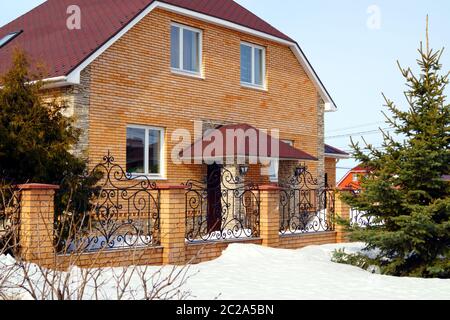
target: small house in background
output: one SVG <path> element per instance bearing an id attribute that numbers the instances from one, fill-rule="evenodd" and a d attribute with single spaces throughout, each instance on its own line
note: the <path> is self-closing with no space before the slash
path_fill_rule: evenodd
<path id="1" fill-rule="evenodd" d="M 347 173 L 340 181 L 337 186 L 339 190 L 345 189 L 360 190 L 361 188 L 361 181 L 363 177 L 369 173 L 369 169 L 366 168 L 361 165 L 358 165 Z"/>
<path id="2" fill-rule="evenodd" d="M 336 177 L 336 172 L 337 164 L 341 159 L 347 159 L 351 156 L 349 154 L 343 151 L 329 145 L 325 144 L 325 181 L 327 186 L 331 188 L 335 188 L 337 180 Z"/>

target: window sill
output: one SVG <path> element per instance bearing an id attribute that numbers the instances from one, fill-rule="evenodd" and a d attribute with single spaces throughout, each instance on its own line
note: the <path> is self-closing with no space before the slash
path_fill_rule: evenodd
<path id="1" fill-rule="evenodd" d="M 180 76 L 188 77 L 203 80 L 205 80 L 205 77 L 200 73 L 196 73 L 192 72 L 184 71 L 178 69 L 174 69 L 172 68 L 171 70 L 172 74 Z"/>
<path id="2" fill-rule="evenodd" d="M 241 82 L 241 87 L 245 89 L 249 89 L 258 91 L 267 92 L 268 92 L 268 90 L 267 88 L 263 86 L 259 86 L 250 84 L 244 83 Z"/>
<path id="3" fill-rule="evenodd" d="M 132 179 L 141 180 L 162 181 L 166 181 L 169 180 L 165 177 L 157 175 L 136 174 L 131 174 L 131 177 Z"/>

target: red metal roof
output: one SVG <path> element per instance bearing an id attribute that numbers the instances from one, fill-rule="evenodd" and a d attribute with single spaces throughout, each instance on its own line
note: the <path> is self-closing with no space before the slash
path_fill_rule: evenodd
<path id="1" fill-rule="evenodd" d="M 11 54 L 14 47 L 20 47 L 25 50 L 35 63 L 41 63 L 46 66 L 47 77 L 54 77 L 67 75 L 100 47 L 119 32 L 145 9 L 155 1 L 153 0 L 48 0 L 39 6 L 22 16 L 0 28 L 0 39 L 12 32 L 23 30 L 23 33 L 0 49 L 0 74 L 4 73 L 9 67 L 11 62 Z M 289 41 L 293 40 L 232 0 L 166 0 L 159 1 L 225 20 Z M 67 9 L 69 5 L 78 5 L 81 10 L 81 30 L 69 30 L 66 25 L 68 16 Z"/>
<path id="2" fill-rule="evenodd" d="M 370 170 L 370 169 L 366 167 L 361 164 L 355 167 L 351 170 L 350 169 L 350 173 L 353 172 L 369 172 Z"/>
<path id="3" fill-rule="evenodd" d="M 334 147 L 327 144 L 325 144 L 325 153 L 330 155 L 333 154 L 345 156 L 349 156 L 349 154 L 339 149 Z"/>
<path id="4" fill-rule="evenodd" d="M 213 158 L 239 157 L 268 158 L 278 158 L 282 160 L 306 160 L 317 161 L 317 158 L 301 150 L 297 149 L 282 141 L 274 138 L 266 133 L 255 128 L 247 124 L 238 124 L 236 125 L 229 125 L 220 127 L 214 132 L 205 134 L 203 138 L 198 140 L 191 146 L 183 151 L 179 156 L 186 156 L 190 154 L 192 158 L 197 158 L 196 150 L 202 150 L 202 156 L 204 159 Z M 233 140 L 233 148 L 229 154 L 227 148 L 227 135 L 235 133 L 237 134 L 231 137 Z M 244 136 L 240 136 L 239 132 L 243 133 L 254 134 L 256 139 L 255 140 L 249 139 Z M 223 139 L 222 144 L 215 141 L 216 134 L 220 134 Z M 260 144 L 263 145 L 266 140 L 267 152 L 260 149 Z M 272 145 L 276 145 L 277 142 L 280 148 L 272 153 Z M 208 146 L 211 148 L 211 154 L 205 154 Z M 221 150 L 213 149 L 215 143 L 219 146 Z M 242 139 L 245 139 L 245 144 L 240 143 Z"/>

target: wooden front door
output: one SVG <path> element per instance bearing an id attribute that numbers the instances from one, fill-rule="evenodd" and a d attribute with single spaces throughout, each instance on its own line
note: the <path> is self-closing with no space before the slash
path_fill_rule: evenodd
<path id="1" fill-rule="evenodd" d="M 207 222 L 208 232 L 210 233 L 218 231 L 221 231 L 222 223 L 222 185 L 221 181 L 222 173 L 222 165 L 214 164 L 212 165 L 208 165 L 207 176 L 208 176 L 207 187 Z"/>

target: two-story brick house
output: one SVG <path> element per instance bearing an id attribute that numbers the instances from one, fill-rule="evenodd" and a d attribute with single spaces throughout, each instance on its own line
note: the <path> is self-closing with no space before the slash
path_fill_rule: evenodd
<path id="1" fill-rule="evenodd" d="M 207 166 L 186 164 L 178 165 L 171 162 L 171 152 L 178 142 L 171 139 L 174 131 L 181 128 L 191 131 L 194 138 L 194 121 L 202 121 L 202 129 L 226 125 L 248 125 L 260 129 L 279 129 L 279 139 L 300 153 L 292 159 L 280 157 L 280 162 L 273 160 L 267 170 L 276 182 L 278 173 L 288 175 L 298 161 L 306 161 L 311 171 L 322 180 L 325 172 L 324 141 L 324 112 L 336 111 L 333 101 L 296 42 L 232 0 L 177 0 L 163 1 L 141 0 L 57 0 L 50 0 L 0 29 L 0 38 L 6 37 L 0 51 L 0 72 L 4 72 L 10 64 L 13 47 L 23 48 L 33 60 L 47 65 L 48 75 L 45 80 L 47 89 L 61 91 L 72 107 L 72 112 L 83 133 L 76 151 L 87 156 L 94 163 L 99 161 L 108 150 L 132 173 L 145 174 L 153 179 L 176 183 L 203 176 Z M 260 165 L 250 166 L 250 176 L 260 178 Z M 70 26 L 77 18 L 79 25 Z"/>
<path id="2" fill-rule="evenodd" d="M 333 100 L 296 42 L 232 0 L 49 0 L 0 29 L 0 74 L 9 69 L 14 48 L 23 48 L 34 64 L 43 64 L 47 69 L 43 97 L 55 92 L 64 97 L 82 134 L 73 152 L 86 157 L 94 167 L 110 151 L 116 163 L 127 172 L 126 181 L 152 181 L 156 184 L 138 184 L 139 189 L 132 192 L 121 186 L 104 191 L 101 205 L 91 214 L 91 232 L 85 239 L 88 251 L 101 244 L 114 252 L 105 252 L 118 265 L 130 264 L 129 252 L 115 251 L 128 245 L 141 247 L 143 263 L 185 263 L 197 254 L 199 241 L 209 242 L 200 260 L 216 258 L 232 239 L 250 238 L 249 242 L 275 247 L 292 248 L 343 240 L 334 226 L 334 208 L 345 214 L 348 210 L 334 203 L 334 193 L 323 188 L 326 182 L 334 186 L 336 161 L 349 155 L 324 144 L 324 113 L 337 111 Z M 215 179 L 204 182 L 205 174 L 214 177 L 215 168 L 220 168 L 222 182 Z M 221 140 L 218 135 L 230 131 L 245 136 Z M 50 211 L 44 224 L 54 227 L 54 214 Z M 295 174 L 296 179 L 289 187 L 283 183 Z M 199 190 L 189 181 L 203 181 Z M 223 179 L 229 172 L 240 180 Z M 90 256 L 86 255 L 82 264 L 90 266 Z M 54 237 L 48 237 L 48 247 L 53 245 Z M 251 132 L 256 133 L 256 139 L 247 139 Z M 309 167 L 306 175 L 304 169 L 303 162 Z M 269 182 L 279 182 L 279 187 Z"/>

